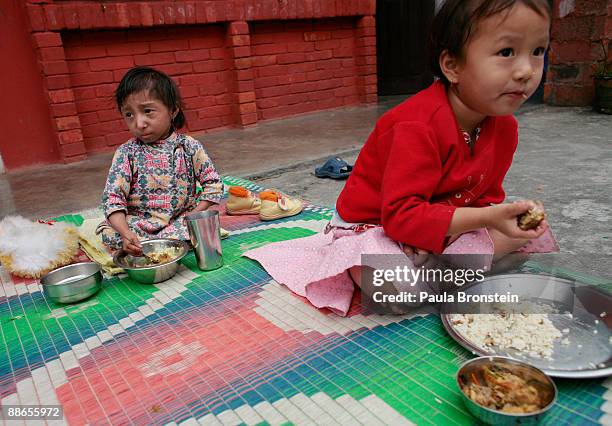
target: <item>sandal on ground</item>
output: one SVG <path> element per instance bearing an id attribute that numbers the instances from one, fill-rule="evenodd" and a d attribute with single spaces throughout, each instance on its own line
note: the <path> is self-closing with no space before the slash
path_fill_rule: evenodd
<path id="1" fill-rule="evenodd" d="M 228 191 L 229 193 L 228 200 L 226 204 L 226 211 L 228 215 L 240 215 L 259 214 L 261 206 L 261 200 L 244 187 L 238 186 L 231 186 Z"/>
<path id="2" fill-rule="evenodd" d="M 265 190 L 259 194 L 261 201 L 261 207 L 259 215 L 260 219 L 264 221 L 274 220 L 299 214 L 303 209 L 303 203 L 298 199 L 286 195 L 276 190 Z"/>
<path id="3" fill-rule="evenodd" d="M 350 165 L 345 161 L 338 157 L 332 157 L 325 162 L 323 166 L 315 168 L 315 176 L 321 178 L 344 179 L 348 178 L 353 168 L 354 167 Z"/>

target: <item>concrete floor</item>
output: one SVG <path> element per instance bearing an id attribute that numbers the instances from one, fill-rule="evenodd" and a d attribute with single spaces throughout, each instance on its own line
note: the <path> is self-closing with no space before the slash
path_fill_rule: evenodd
<path id="1" fill-rule="evenodd" d="M 516 114 L 520 124 L 520 141 L 515 160 L 505 182 L 506 193 L 515 197 L 543 200 L 552 227 L 560 243 L 563 255 L 553 258 L 561 265 L 607 277 L 611 277 L 612 241 L 611 219 L 612 198 L 612 116 L 598 114 L 587 108 L 564 108 L 527 104 Z M 204 135 L 202 139 L 221 173 L 251 178 L 263 186 L 278 188 L 321 205 L 333 206 L 344 182 L 314 177 L 314 167 L 332 155 L 340 155 L 352 164 L 379 115 L 399 102 L 399 98 L 389 98 L 376 106 L 358 107 L 322 112 L 260 124 L 254 128 L 230 130 Z M 98 206 L 112 154 L 96 156 L 77 164 L 40 167 L 0 176 L 0 218 L 10 214 L 19 214 L 31 218 L 47 218 Z"/>
<path id="2" fill-rule="evenodd" d="M 295 168 L 303 163 L 314 162 L 325 156 L 358 150 L 370 131 L 378 116 L 404 99 L 397 97 L 390 97 L 375 105 L 332 110 L 263 123 L 247 129 L 234 129 L 196 136 L 203 142 L 220 173 L 244 177 L 266 176 Z M 40 166 L 0 175 L 0 218 L 17 213 L 28 218 L 48 218 L 98 206 L 113 153 L 93 155 L 86 160 L 75 164 Z"/>
<path id="3" fill-rule="evenodd" d="M 575 270 L 612 280 L 612 116 L 599 114 L 588 108 L 564 108 L 539 105 L 526 105 L 517 113 L 520 129 L 520 140 L 513 164 L 505 180 L 504 187 L 509 198 L 539 199 L 544 203 L 551 226 L 561 248 L 561 254 L 535 256 L 537 260 L 549 266 Z M 319 179 L 314 176 L 314 166 L 324 162 L 319 161 L 290 170 L 256 179 L 259 184 L 265 187 L 281 188 L 292 195 L 301 196 L 318 204 L 333 207 L 344 182 L 325 179 Z M 352 165 L 358 154 L 358 149 L 342 157 Z"/>

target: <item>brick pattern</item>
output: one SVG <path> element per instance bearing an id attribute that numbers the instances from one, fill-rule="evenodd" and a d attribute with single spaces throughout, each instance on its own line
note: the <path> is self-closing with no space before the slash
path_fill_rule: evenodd
<path id="1" fill-rule="evenodd" d="M 257 106 L 255 102 L 255 96 L 254 73 L 252 69 L 252 58 L 251 39 L 249 26 L 246 21 L 233 21 L 228 27 L 227 40 L 227 44 L 231 53 L 231 68 L 233 76 L 234 95 L 233 97 L 234 113 L 237 123 L 243 127 L 256 124 L 257 120 Z"/>
<path id="2" fill-rule="evenodd" d="M 137 65 L 151 66 L 166 73 L 176 81 L 183 97 L 187 122 L 186 132 L 196 132 L 233 124 L 231 91 L 229 85 L 231 78 L 227 69 L 227 53 L 224 28 L 220 25 L 211 25 L 206 27 L 165 30 L 143 29 L 139 30 L 103 32 L 68 32 L 64 34 L 64 47 L 75 99 L 75 105 L 81 121 L 83 137 L 88 152 L 105 151 L 124 142 L 130 137 L 118 111 L 113 95 L 118 83 L 128 69 Z"/>
<path id="3" fill-rule="evenodd" d="M 360 18 L 357 24 L 356 38 L 356 56 L 357 74 L 359 77 L 360 101 L 364 103 L 376 103 L 377 99 L 377 77 L 376 34 L 376 21 L 374 16 L 365 16 Z"/>
<path id="4" fill-rule="evenodd" d="M 80 120 L 75 102 L 75 96 L 69 74 L 69 70 L 61 37 L 59 33 L 47 31 L 33 34 L 33 39 L 44 78 L 53 124 L 58 136 L 60 154 L 66 163 L 79 161 L 86 158 L 86 147 L 84 143 Z"/>
<path id="5" fill-rule="evenodd" d="M 139 1 L 126 0 L 113 2 L 94 0 L 84 0 L 77 2 L 46 0 L 26 0 L 32 31 L 46 31 L 102 29 L 118 29 L 132 27 L 146 27 L 191 24 L 205 24 L 238 21 L 317 19 L 329 17 L 374 15 L 376 11 L 376 0 L 187 0 Z"/>
<path id="6" fill-rule="evenodd" d="M 612 62 L 612 46 L 610 42 L 612 38 L 612 2 L 605 0 L 587 0 L 571 2 L 566 0 L 555 0 L 553 7 L 553 19 L 549 57 L 549 67 L 545 89 L 544 96 L 547 103 L 557 105 L 588 105 L 593 102 L 594 94 L 593 73 L 596 67 L 605 61 Z"/>
<path id="7" fill-rule="evenodd" d="M 268 119 L 358 103 L 359 99 L 358 80 L 355 52 L 355 34 L 354 21 L 350 19 L 332 19 L 328 20 L 290 22 L 254 23 L 251 37 L 252 43 L 252 62 L 258 119 Z"/>
<path id="8" fill-rule="evenodd" d="M 133 1 L 102 2 L 91 0 L 68 2 L 53 0 L 27 0 L 26 8 L 63 159 L 67 162 L 83 159 L 88 152 L 108 151 L 127 140 L 129 135 L 114 102 L 113 93 L 119 81 L 128 69 L 136 65 L 148 65 L 164 71 L 177 81 L 186 105 L 187 131 L 191 133 L 232 125 L 247 126 L 256 124 L 258 120 L 276 118 L 317 110 L 376 101 L 375 0 L 247 0 Z"/>

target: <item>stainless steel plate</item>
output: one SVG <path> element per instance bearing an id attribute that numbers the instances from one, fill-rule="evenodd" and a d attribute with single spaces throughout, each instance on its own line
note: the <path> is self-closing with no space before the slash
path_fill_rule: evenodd
<path id="1" fill-rule="evenodd" d="M 482 281 L 460 289 L 467 294 L 473 295 L 498 293 L 505 294 L 509 291 L 519 296 L 521 302 L 526 301 L 550 306 L 560 314 L 549 314 L 549 318 L 558 330 L 569 329 L 569 333 L 563 333 L 570 341 L 569 345 L 561 343 L 559 338 L 555 343 L 552 360 L 521 354 L 518 350 L 493 348 L 495 352 L 475 345 L 456 330 L 450 319 L 456 305 L 447 303 L 441 309 L 441 320 L 449 335 L 462 346 L 475 354 L 483 356 L 490 355 L 505 356 L 530 363 L 554 377 L 573 378 L 588 378 L 605 377 L 612 374 L 612 346 L 611 340 L 612 312 L 612 295 L 595 287 L 555 277 L 529 274 L 509 274 L 487 277 Z"/>
<path id="2" fill-rule="evenodd" d="M 162 263 L 150 265 L 145 263 L 146 259 L 142 257 L 134 257 L 121 250 L 118 251 L 113 258 L 114 263 L 121 268 L 123 268 L 132 279 L 144 284 L 153 284 L 167 280 L 176 274 L 178 270 L 180 260 L 189 252 L 189 245 L 184 241 L 174 239 L 161 238 L 149 240 L 141 241 L 143 250 L 149 253 L 162 250 L 173 247 L 176 251 L 176 257 L 166 263 Z"/>
<path id="3" fill-rule="evenodd" d="M 89 277 L 89 275 L 83 274 L 79 274 L 81 275 L 70 276 L 60 280 L 53 284 L 54 285 L 59 285 L 66 284 L 82 280 Z"/>

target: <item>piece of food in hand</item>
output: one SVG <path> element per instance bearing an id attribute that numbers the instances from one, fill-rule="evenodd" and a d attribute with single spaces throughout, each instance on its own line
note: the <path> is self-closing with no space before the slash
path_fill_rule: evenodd
<path id="1" fill-rule="evenodd" d="M 543 206 L 542 202 L 538 201 L 533 201 L 535 207 L 522 214 L 517 217 L 518 226 L 523 230 L 528 230 L 535 229 L 546 217 Z"/>

